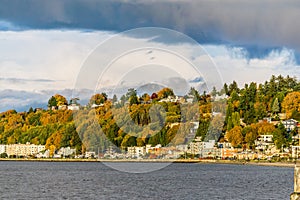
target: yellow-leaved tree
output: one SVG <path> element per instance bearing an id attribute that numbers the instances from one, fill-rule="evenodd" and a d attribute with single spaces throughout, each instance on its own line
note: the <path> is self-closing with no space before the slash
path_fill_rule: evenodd
<path id="1" fill-rule="evenodd" d="M 287 94 L 282 103 L 282 108 L 283 112 L 285 112 L 287 116 L 287 118 L 289 118 L 291 117 L 293 112 L 295 111 L 300 112 L 300 92 L 296 91 L 297 92 L 292 92 Z"/>
<path id="2" fill-rule="evenodd" d="M 237 146 L 242 144 L 243 140 L 242 130 L 240 126 L 233 126 L 235 127 L 231 129 L 231 130 L 226 133 L 226 137 L 229 142 L 230 142 L 233 147 L 237 147 Z"/>
<path id="3" fill-rule="evenodd" d="M 158 99 L 161 99 L 166 98 L 170 96 L 174 96 L 174 93 L 172 89 L 170 88 L 164 88 L 162 89 L 157 93 L 158 97 Z"/>

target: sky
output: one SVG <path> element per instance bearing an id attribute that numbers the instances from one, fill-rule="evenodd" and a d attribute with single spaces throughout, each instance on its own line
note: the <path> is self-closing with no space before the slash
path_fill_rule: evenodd
<path id="1" fill-rule="evenodd" d="M 300 40 L 299 36 L 300 26 L 300 2 L 296 0 L 281 1 L 277 0 L 259 0 L 247 1 L 229 0 L 225 1 L 219 0 L 100 0 L 54 0 L 50 1 L 28 0 L 21 1 L 13 0 L 0 0 L 0 112 L 10 109 L 21 111 L 28 110 L 30 106 L 37 107 L 46 106 L 48 99 L 57 92 L 69 98 L 74 95 L 74 87 L 82 100 L 87 99 L 92 92 L 104 90 L 110 93 L 120 93 L 130 87 L 136 87 L 144 85 L 149 82 L 177 88 L 176 92 L 182 93 L 191 85 L 203 84 L 220 86 L 225 82 L 229 83 L 236 80 L 241 88 L 247 82 L 255 81 L 260 83 L 268 80 L 272 74 L 278 74 L 300 77 L 299 69 L 300 59 Z M 144 28 L 142 27 L 166 28 L 161 33 L 169 33 L 161 36 L 157 31 L 151 32 L 129 31 Z M 199 67 L 199 73 L 193 71 L 192 64 L 206 66 L 206 68 Z M 142 46 L 144 50 L 128 51 Z M 146 49 L 158 47 L 167 51 Z M 178 52 L 187 60 L 179 59 Z M 134 69 L 129 66 L 139 66 Z M 99 68 L 89 67 L 94 65 Z"/>

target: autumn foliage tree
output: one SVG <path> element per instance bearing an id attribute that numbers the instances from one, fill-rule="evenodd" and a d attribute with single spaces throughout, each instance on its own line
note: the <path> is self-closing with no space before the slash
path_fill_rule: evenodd
<path id="1" fill-rule="evenodd" d="M 54 107 L 63 105 L 67 105 L 68 102 L 67 101 L 65 97 L 59 94 L 56 94 L 50 98 L 48 102 L 48 107 L 53 107 L 54 105 Z"/>
<path id="2" fill-rule="evenodd" d="M 235 127 L 231 129 L 231 130 L 226 133 L 226 137 L 233 147 L 236 147 L 242 144 L 243 140 L 242 129 L 240 126 L 235 126 Z"/>
<path id="3" fill-rule="evenodd" d="M 160 90 L 160 92 L 159 90 L 157 94 L 159 99 L 161 99 L 166 98 L 170 96 L 174 96 L 174 93 L 172 89 L 170 88 L 164 88 Z"/>
<path id="4" fill-rule="evenodd" d="M 297 92 L 292 92 L 287 94 L 284 99 L 282 103 L 282 107 L 284 112 L 286 112 L 287 118 L 290 118 L 292 116 L 293 112 L 300 112 L 300 92 L 296 91 Z"/>
<path id="5" fill-rule="evenodd" d="M 94 94 L 90 99 L 89 104 L 92 105 L 94 104 L 97 105 L 103 104 L 107 99 L 107 94 L 105 93 L 100 93 L 102 94 L 96 93 L 98 94 Z"/>

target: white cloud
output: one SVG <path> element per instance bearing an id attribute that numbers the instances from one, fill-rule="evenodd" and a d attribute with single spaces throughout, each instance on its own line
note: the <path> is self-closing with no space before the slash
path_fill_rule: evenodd
<path id="1" fill-rule="evenodd" d="M 54 89 L 69 88 L 74 85 L 74 81 L 83 61 L 97 44 L 107 38 L 109 34 L 105 32 L 91 32 L 69 31 L 63 31 L 55 30 L 53 31 L 36 31 L 8 32 L 4 31 L 0 32 L 0 78 L 34 79 L 46 79 L 57 80 L 53 83 L 46 83 L 40 84 L 30 83 L 22 85 L 14 83 L 2 81 L 1 86 L 7 89 L 18 89 L 30 91 L 36 89 Z"/>
<path id="2" fill-rule="evenodd" d="M 290 49 L 284 48 L 281 50 L 274 50 L 269 53 L 270 54 L 263 58 L 257 58 L 251 59 L 247 58 L 246 51 L 241 48 L 226 48 L 226 46 L 207 46 L 203 47 L 208 51 L 208 53 L 213 55 L 212 57 L 218 68 L 225 82 L 230 82 L 235 79 L 241 87 L 245 84 L 253 81 L 261 83 L 269 79 L 273 75 L 287 75 L 294 76 L 298 78 L 300 77 L 299 68 L 300 66 L 297 65 L 295 59 L 294 51 Z"/>
<path id="3" fill-rule="evenodd" d="M 60 30 L 42 31 L 0 31 L 0 81 L 1 89 L 7 91 L 0 94 L 1 111 L 11 105 L 15 108 L 22 107 L 40 100 L 44 102 L 57 91 L 73 88 L 79 74 L 82 79 L 82 88 L 95 89 L 101 73 L 106 66 L 102 66 L 99 62 L 102 58 L 107 62 L 129 50 L 144 47 L 150 47 L 150 49 L 142 49 L 128 53 L 126 56 L 122 56 L 115 61 L 112 66 L 105 71 L 98 87 L 107 89 L 117 87 L 122 88 L 132 86 L 140 86 L 152 82 L 177 87 L 182 90 L 183 86 L 176 86 L 173 78 L 177 76 L 182 77 L 189 85 L 189 81 L 201 75 L 208 84 L 221 86 L 225 82 L 238 81 L 241 87 L 245 82 L 263 82 L 269 79 L 272 74 L 280 74 L 300 77 L 293 50 L 285 48 L 281 50 L 274 50 L 267 57 L 248 60 L 245 49 L 241 48 L 228 48 L 223 45 L 203 45 L 204 49 L 208 52 L 208 56 L 199 46 L 187 43 L 176 44 L 168 43 L 159 43 L 143 38 L 134 38 L 122 35 L 119 39 L 109 42 L 102 47 L 96 48 L 102 42 L 111 37 L 114 33 L 106 32 L 58 31 Z M 91 71 L 80 71 L 84 65 L 94 65 Z M 29 94 L 26 99 L 20 98 L 23 93 L 19 91 L 25 91 Z M 193 68 L 184 58 L 196 65 L 197 69 Z M 153 46 L 164 50 L 153 50 Z M 8 92 L 13 94 L 9 97 L 5 96 Z M 88 57 L 92 51 L 95 56 Z M 152 67 L 146 69 L 145 64 Z M 41 92 L 43 89 L 51 92 Z"/>

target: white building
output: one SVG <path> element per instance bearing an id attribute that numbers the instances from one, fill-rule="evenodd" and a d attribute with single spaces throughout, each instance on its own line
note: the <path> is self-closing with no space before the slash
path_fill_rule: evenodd
<path id="1" fill-rule="evenodd" d="M 36 158 L 49 158 L 50 156 L 50 150 L 45 150 L 45 152 L 39 152 L 37 155 L 36 153 Z"/>
<path id="2" fill-rule="evenodd" d="M 62 156 L 65 157 L 72 155 L 76 153 L 76 149 L 74 149 L 76 148 L 72 149 L 69 147 L 64 147 L 60 148 L 58 152 L 57 153 L 57 154 Z"/>
<path id="3" fill-rule="evenodd" d="M 273 140 L 273 135 L 260 135 L 257 139 L 256 141 L 255 139 L 255 147 L 256 145 L 255 149 L 259 150 L 264 151 L 270 150 L 275 146 Z"/>
<path id="4" fill-rule="evenodd" d="M 135 146 L 133 147 L 127 147 L 127 153 L 129 157 L 134 158 L 139 158 L 144 156 L 146 152 L 146 148 L 144 147 L 139 147 Z"/>
<path id="5" fill-rule="evenodd" d="M 300 146 L 292 146 L 292 157 L 295 158 L 299 158 L 300 150 Z"/>
<path id="6" fill-rule="evenodd" d="M 216 140 L 210 140 L 207 142 L 200 142 L 198 141 L 192 142 L 189 144 L 189 148 L 188 153 L 193 154 L 203 155 L 203 152 L 206 151 L 208 150 L 206 149 L 214 149 L 215 141 Z"/>
<path id="7" fill-rule="evenodd" d="M 164 99 L 159 100 L 159 102 L 178 102 L 180 100 L 178 96 L 173 97 L 175 96 L 169 96 L 166 98 L 162 98 Z"/>
<path id="8" fill-rule="evenodd" d="M 86 152 L 85 153 L 85 158 L 95 158 L 96 157 L 96 153 L 93 151 L 88 151 Z"/>
<path id="9" fill-rule="evenodd" d="M 79 110 L 80 109 L 79 105 L 73 104 L 69 105 L 68 105 L 67 109 L 68 107 L 68 110 L 76 111 L 74 110 Z"/>
<path id="10" fill-rule="evenodd" d="M 282 123 L 287 131 L 289 132 L 293 130 L 297 127 L 298 123 L 299 122 L 293 119 L 287 119 L 289 120 L 282 121 Z"/>
<path id="11" fill-rule="evenodd" d="M 6 153 L 6 145 L 1 144 L 0 147 L 0 154 L 5 153 Z"/>
<path id="12" fill-rule="evenodd" d="M 40 152 L 45 150 L 45 145 L 40 145 L 30 144 L 29 142 L 25 144 L 14 144 L 6 145 L 6 152 L 8 156 L 14 155 L 17 156 L 32 156 L 36 155 Z"/>

